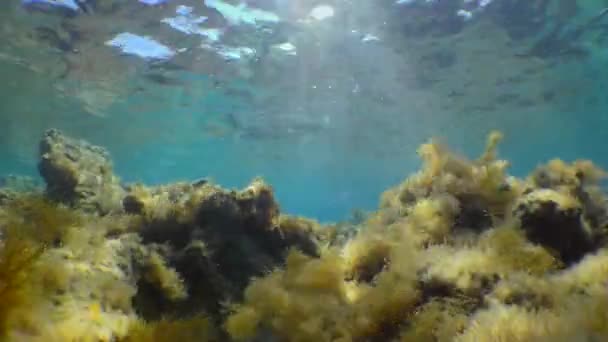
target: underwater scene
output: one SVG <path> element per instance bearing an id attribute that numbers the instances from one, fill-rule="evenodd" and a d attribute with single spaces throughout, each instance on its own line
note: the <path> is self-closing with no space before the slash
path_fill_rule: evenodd
<path id="1" fill-rule="evenodd" d="M 251 342 L 608 342 L 608 33 L 608 0 L 2 0 L 0 14 L 0 106 L 0 342 L 246 341 Z"/>

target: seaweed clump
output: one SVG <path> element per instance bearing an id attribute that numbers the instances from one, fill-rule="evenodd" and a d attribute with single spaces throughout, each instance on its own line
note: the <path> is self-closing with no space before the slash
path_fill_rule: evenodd
<path id="1" fill-rule="evenodd" d="M 130 307 L 128 299 L 132 292 L 128 285 L 117 280 L 110 270 L 94 269 L 102 264 L 109 268 L 119 260 L 115 255 L 107 253 L 109 247 L 104 240 L 84 228 L 86 215 L 52 202 L 36 193 L 22 195 L 0 207 L 1 244 L 0 249 L 0 299 L 3 303 L 0 315 L 0 339 L 10 341 L 51 341 L 72 340 L 78 338 L 101 338 L 119 330 L 120 320 L 127 320 Z M 100 305 L 109 305 L 102 313 Z"/>
<path id="2" fill-rule="evenodd" d="M 0 313 L 0 336 L 6 337 L 10 332 L 14 323 L 19 315 L 29 311 L 31 302 L 36 300 L 32 299 L 31 279 L 35 265 L 45 251 L 46 245 L 49 241 L 38 239 L 37 232 L 33 229 L 31 225 L 26 225 L 24 229 L 14 224 L 3 224 L 1 233 L 2 238 L 0 248 L 0 300 L 3 304 Z"/>

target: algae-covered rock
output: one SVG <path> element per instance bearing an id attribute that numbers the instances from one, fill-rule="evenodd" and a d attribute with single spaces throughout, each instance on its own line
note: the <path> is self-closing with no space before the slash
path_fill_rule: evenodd
<path id="1" fill-rule="evenodd" d="M 579 201 L 573 197 L 549 189 L 539 189 L 523 196 L 516 207 L 514 215 L 519 218 L 529 240 L 547 247 L 556 252 L 564 262 L 569 264 L 578 261 L 586 254 L 594 250 L 594 242 L 590 231 L 584 224 L 582 217 L 583 208 Z"/>
<path id="2" fill-rule="evenodd" d="M 311 255 L 317 255 L 317 243 L 320 238 L 319 230 L 313 221 L 293 218 L 281 217 L 271 187 L 257 178 L 242 191 L 227 190 L 210 183 L 179 183 L 150 188 L 140 185 L 131 186 L 123 201 L 125 211 L 139 216 L 141 220 L 139 231 L 145 245 L 164 246 L 165 253 L 164 257 L 168 264 L 173 266 L 181 276 L 188 291 L 188 297 L 183 301 L 171 304 L 162 294 L 152 290 L 144 279 L 140 284 L 140 288 L 146 288 L 149 293 L 140 299 L 143 303 L 155 292 L 158 313 L 162 307 L 174 307 L 173 311 L 183 314 L 199 308 L 204 308 L 215 313 L 219 312 L 222 301 L 240 297 L 243 289 L 252 277 L 261 275 L 266 271 L 282 264 L 289 248 L 295 247 Z M 155 315 L 154 310 L 148 305 L 147 314 Z"/>
<path id="3" fill-rule="evenodd" d="M 46 132 L 40 143 L 40 160 L 38 166 L 39 171 L 46 183 L 46 192 L 51 199 L 82 209 L 103 214 L 115 211 L 120 209 L 120 201 L 124 195 L 118 179 L 113 173 L 109 154 L 104 148 L 92 145 L 85 141 L 67 137 L 57 130 L 51 129 Z"/>

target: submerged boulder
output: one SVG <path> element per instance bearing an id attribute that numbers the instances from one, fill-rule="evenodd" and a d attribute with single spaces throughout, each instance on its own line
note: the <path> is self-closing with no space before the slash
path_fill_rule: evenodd
<path id="1" fill-rule="evenodd" d="M 519 219 L 528 239 L 532 242 L 545 246 L 556 253 L 564 263 L 569 264 L 579 261 L 585 255 L 594 249 L 594 244 L 590 230 L 584 225 L 582 217 L 583 209 L 579 201 L 573 197 L 548 189 L 539 189 L 532 192 L 522 197 L 514 213 Z"/>
<path id="2" fill-rule="evenodd" d="M 55 129 L 46 131 L 39 147 L 40 159 L 38 165 L 39 172 L 46 183 L 46 195 L 51 199 L 86 211 L 104 214 L 121 210 L 120 201 L 124 196 L 124 192 L 117 177 L 113 173 L 111 160 L 108 152 L 104 148 L 92 145 L 85 141 L 72 138 Z"/>
<path id="3" fill-rule="evenodd" d="M 153 317 L 168 310 L 180 315 L 186 315 L 203 308 L 212 313 L 220 313 L 222 302 L 240 297 L 243 290 L 252 277 L 260 276 L 268 270 L 281 265 L 289 249 L 296 248 L 310 255 L 317 255 L 317 245 L 321 235 L 314 221 L 281 216 L 271 187 L 261 180 L 257 179 L 241 191 L 227 190 L 210 183 L 180 183 L 148 188 L 139 184 L 129 187 L 123 203 L 126 212 L 138 216 L 141 220 L 139 231 L 145 245 L 163 250 L 162 254 L 168 265 L 174 267 L 181 276 L 188 291 L 188 297 L 183 300 L 176 301 L 164 297 L 161 291 L 154 290 L 154 286 L 144 279 L 139 284 L 141 298 L 135 300 L 146 304 L 146 315 Z M 145 298 L 154 297 L 153 304 Z"/>

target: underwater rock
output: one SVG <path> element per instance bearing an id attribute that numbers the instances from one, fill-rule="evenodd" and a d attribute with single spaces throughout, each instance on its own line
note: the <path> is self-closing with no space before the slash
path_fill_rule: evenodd
<path id="1" fill-rule="evenodd" d="M 120 201 L 124 195 L 124 191 L 120 185 L 119 179 L 113 174 L 112 165 L 108 152 L 104 149 L 81 140 L 77 140 L 66 136 L 56 129 L 46 131 L 40 143 L 40 159 L 38 165 L 39 172 L 46 183 L 46 193 L 50 199 L 66 204 L 72 207 L 101 214 L 105 214 L 121 210 Z"/>
<path id="2" fill-rule="evenodd" d="M 527 236 L 530 241 L 543 245 L 558 253 L 564 263 L 569 264 L 579 261 L 584 255 L 592 251 L 594 246 L 590 232 L 583 226 L 582 215 L 583 209 L 576 200 L 552 190 L 540 189 L 527 194 L 520 200 L 520 204 L 516 207 L 514 215 L 520 219 L 522 228 L 526 231 Z"/>
<path id="3" fill-rule="evenodd" d="M 310 255 L 317 255 L 317 242 L 320 238 L 319 227 L 314 221 L 281 216 L 271 188 L 261 180 L 257 179 L 242 191 L 226 190 L 209 182 L 179 183 L 149 188 L 141 185 L 132 185 L 123 201 L 125 212 L 140 216 L 142 221 L 139 231 L 145 245 L 164 246 L 164 257 L 168 264 L 175 267 L 188 289 L 188 299 L 174 304 L 157 291 L 152 290 L 145 280 L 140 283 L 140 289 L 147 289 L 142 303 L 152 296 L 157 304 L 156 310 L 148 306 L 147 313 L 152 317 L 159 312 L 165 312 L 168 306 L 181 316 L 204 306 L 208 312 L 218 314 L 221 308 L 220 303 L 229 298 L 238 298 L 250 279 L 282 264 L 288 249 L 294 247 Z"/>
<path id="4" fill-rule="evenodd" d="M 576 209 L 580 216 L 576 224 L 577 228 L 570 228 L 580 231 L 593 246 L 605 244 L 608 234 L 608 198 L 603 190 L 602 181 L 608 176 L 606 172 L 589 161 L 583 160 L 578 160 L 571 163 L 567 163 L 559 159 L 554 159 L 536 169 L 529 178 L 531 185 L 537 187 L 537 190 L 530 188 L 525 191 L 524 196 L 535 196 L 542 195 L 547 200 L 557 203 L 561 206 L 566 206 Z M 581 246 L 572 248 L 580 248 Z"/>

